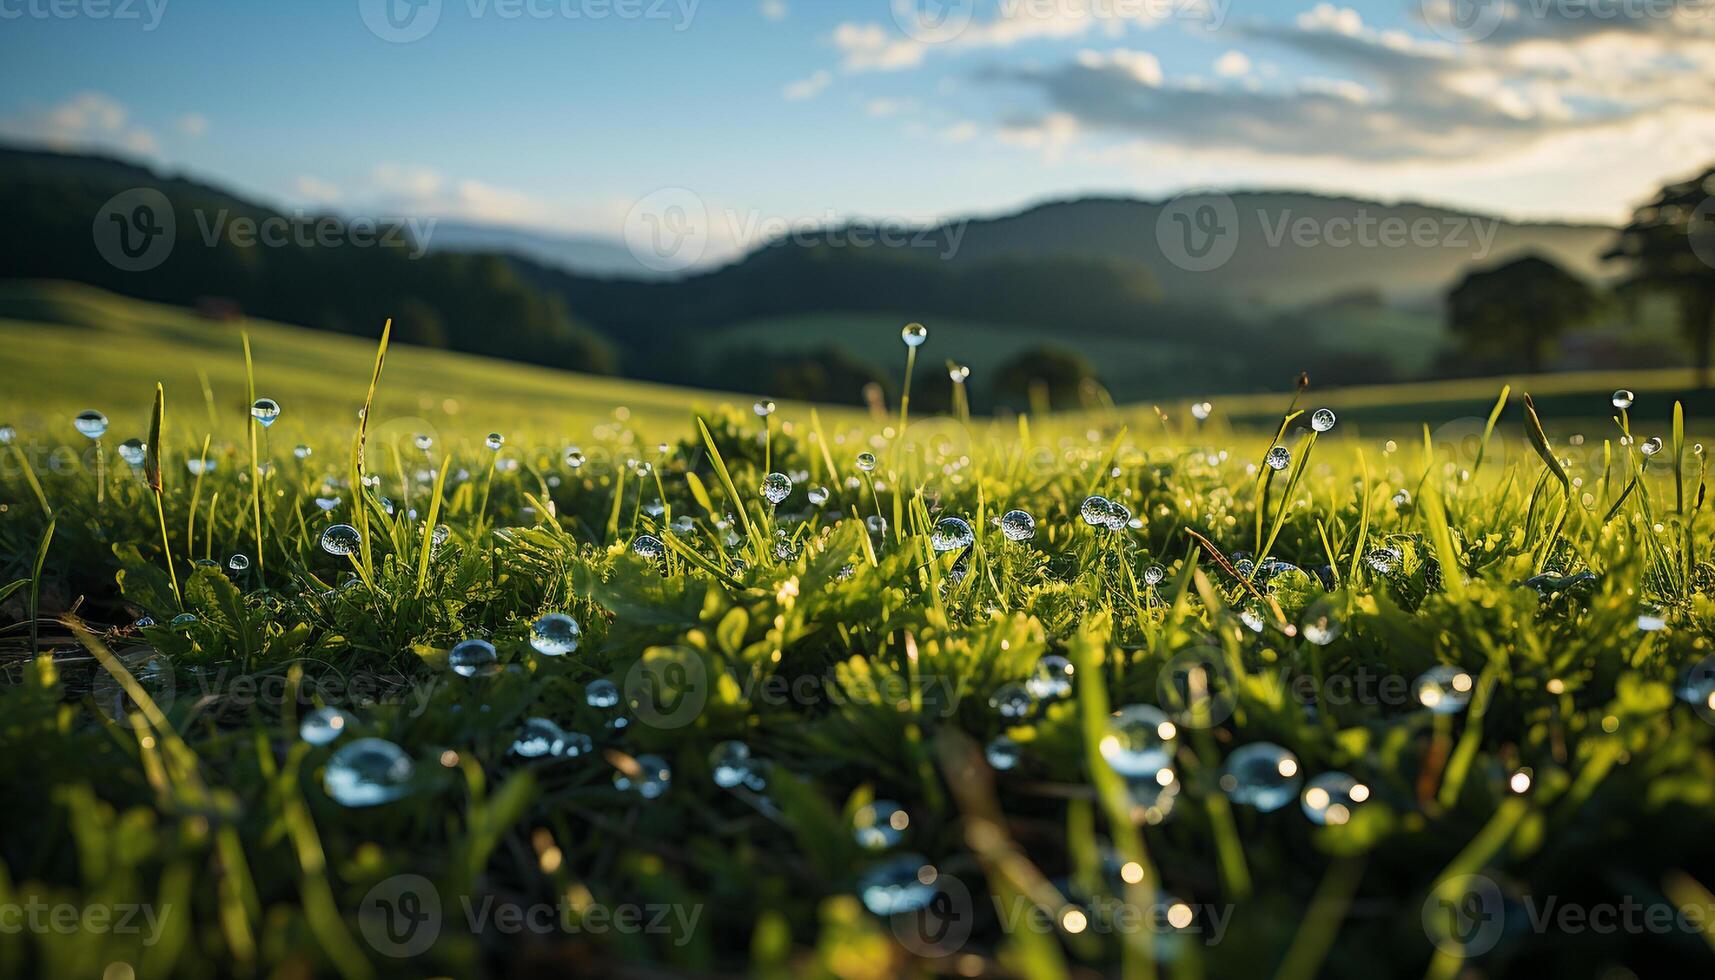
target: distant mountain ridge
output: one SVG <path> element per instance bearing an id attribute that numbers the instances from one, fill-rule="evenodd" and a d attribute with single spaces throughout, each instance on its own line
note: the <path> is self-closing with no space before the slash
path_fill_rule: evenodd
<path id="1" fill-rule="evenodd" d="M 426 248 L 326 247 L 294 240 L 263 247 L 207 234 L 208 218 L 280 221 L 282 212 L 207 184 L 115 159 L 0 147 L 0 277 L 75 280 L 151 301 L 245 313 L 345 333 L 368 333 L 390 316 L 402 341 L 650 380 L 786 394 L 779 377 L 828 378 L 823 393 L 811 379 L 798 397 L 856 400 L 854 377 L 895 378 L 899 323 L 912 319 L 945 326 L 932 357 L 958 357 L 991 372 L 1045 344 L 1088 358 L 1117 397 L 1276 387 L 1312 367 L 1332 383 L 1432 375 L 1447 344 L 1440 299 L 1467 270 L 1535 251 L 1588 278 L 1601 278 L 1600 255 L 1617 233 L 1597 224 L 1514 223 L 1448 208 L 1287 191 L 1249 191 L 1156 201 L 1100 197 L 1037 204 L 1016 214 L 942 223 L 886 245 L 847 226 L 762 245 L 726 265 L 665 278 L 639 275 L 643 263 L 619 242 L 454 221 L 417 221 Z M 178 217 L 178 244 L 156 269 L 128 272 L 102 251 L 99 230 L 115 197 L 139 187 L 161 191 Z"/>

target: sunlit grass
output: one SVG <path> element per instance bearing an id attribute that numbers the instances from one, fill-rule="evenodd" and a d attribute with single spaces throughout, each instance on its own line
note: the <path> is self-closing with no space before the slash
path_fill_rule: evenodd
<path id="1" fill-rule="evenodd" d="M 1711 951 L 1701 934 L 1443 933 L 1434 911 L 1470 902 L 1473 874 L 1513 900 L 1692 902 L 1715 876 L 1709 680 L 1675 698 L 1681 675 L 1710 654 L 1710 563 L 1701 423 L 1629 376 L 1640 397 L 1626 412 L 1593 395 L 1570 423 L 1523 399 L 1558 379 L 1483 392 L 1474 423 L 1439 441 L 1440 420 L 1386 437 L 1309 429 L 1314 409 L 1347 404 L 1314 388 L 1272 397 L 1272 425 L 1236 426 L 1228 398 L 1204 421 L 1171 407 L 1025 419 L 880 418 L 798 406 L 689 409 L 682 393 L 568 377 L 333 337 L 307 353 L 301 334 L 250 323 L 255 391 L 284 407 L 265 432 L 252 423 L 241 338 L 184 318 L 146 342 L 172 357 L 141 358 L 122 340 L 127 304 L 111 325 L 64 331 L 77 368 L 34 359 L 1 403 L 16 429 L 0 478 L 0 642 L 10 683 L 0 691 L 0 791 L 16 804 L 1 848 L 0 903 L 171 909 L 152 931 L 24 929 L 0 947 L 0 969 L 54 975 L 401 974 L 676 968 L 776 975 L 1115 971 L 1135 976 L 1455 975 L 1463 968 L 1581 973 L 1595 962 L 1706 971 Z M 380 806 L 342 807 L 325 782 L 331 757 L 360 738 L 387 739 L 415 764 Z M 403 874 L 430 882 L 445 917 L 436 943 L 408 949 L 363 914 L 397 898 Z M 115 420 L 108 440 L 148 435 L 145 464 L 97 463 L 70 415 L 91 406 Z M 550 721 L 589 750 L 520 756 L 513 741 L 527 718 Z M 544 613 L 570 614 L 582 628 L 577 650 L 551 657 L 531 645 Z M 920 892 L 960 919 L 957 932 L 872 911 Z M 549 908 L 544 933 L 519 937 L 469 908 Z M 326 746 L 299 737 L 303 715 L 331 705 L 351 719 Z M 669 909 L 660 930 L 596 928 L 614 909 Z M 1299 797 L 1304 779 L 1348 773 L 1360 793 Z M 1112 711 L 1154 705 L 1169 722 L 1117 728 Z M 321 543 L 333 524 L 355 527 L 361 546 L 333 555 Z M 1034 537 L 1010 541 L 999 517 L 1018 509 L 1034 518 Z M 447 652 L 471 638 L 492 643 L 498 666 Z M 717 760 L 757 759 L 749 781 L 717 775 Z M 793 483 L 778 505 L 760 494 L 771 471 Z M 0 337 L 53 337 L 54 329 L 6 324 Z"/>

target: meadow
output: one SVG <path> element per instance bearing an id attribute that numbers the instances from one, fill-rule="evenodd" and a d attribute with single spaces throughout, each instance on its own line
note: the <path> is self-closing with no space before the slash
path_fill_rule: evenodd
<path id="1" fill-rule="evenodd" d="M 863 413 L 595 379 L 257 323 L 221 324 L 72 287 L 8 286 L 0 301 L 7 387 L 0 395 L 0 792 L 14 812 L 0 843 L 0 974 L 90 976 L 605 974 L 1424 977 L 1706 974 L 1715 958 L 1715 662 L 1703 402 L 1684 371 L 1249 395 L 1007 420 Z M 914 385 L 948 384 L 932 323 L 926 345 L 897 349 Z"/>

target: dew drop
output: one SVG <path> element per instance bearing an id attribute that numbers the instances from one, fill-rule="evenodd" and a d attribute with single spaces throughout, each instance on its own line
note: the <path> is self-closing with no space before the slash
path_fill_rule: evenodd
<path id="1" fill-rule="evenodd" d="M 93 440 L 98 440 L 108 431 L 109 423 L 107 418 L 103 413 L 93 410 L 87 410 L 77 415 L 73 421 L 75 428 L 83 435 Z"/>
<path id="2" fill-rule="evenodd" d="M 1472 676 L 1461 668 L 1450 665 L 1438 665 L 1424 672 L 1413 684 L 1413 691 L 1419 702 L 1435 714 L 1454 714 L 1463 710 L 1470 700 L 1475 685 Z"/>
<path id="3" fill-rule="evenodd" d="M 1269 450 L 1265 458 L 1266 465 L 1271 469 L 1277 471 L 1285 470 L 1291 464 L 1291 453 L 1285 446 L 1275 446 Z"/>
<path id="4" fill-rule="evenodd" d="M 901 334 L 903 342 L 909 347 L 913 348 L 920 347 L 927 339 L 928 331 L 924 325 L 915 322 L 906 324 L 902 329 Z"/>
<path id="5" fill-rule="evenodd" d="M 147 459 L 147 447 L 141 439 L 133 438 L 125 441 L 117 447 L 118 454 L 126 463 L 133 467 L 141 467 Z"/>
<path id="6" fill-rule="evenodd" d="M 658 560 L 664 556 L 666 549 L 664 543 L 658 538 L 652 535 L 644 534 L 635 538 L 632 544 L 632 549 L 635 554 L 649 560 Z"/>
<path id="7" fill-rule="evenodd" d="M 1160 709 L 1144 704 L 1131 704 L 1114 711 L 1106 723 L 1099 749 L 1103 757 L 1116 772 L 1129 778 L 1150 778 L 1170 765 L 1177 733 L 1176 727 Z"/>
<path id="8" fill-rule="evenodd" d="M 414 764 L 408 755 L 394 743 L 378 738 L 362 738 L 343 746 L 330 757 L 324 773 L 324 788 L 330 798 L 345 807 L 365 807 L 383 804 L 399 799 L 407 793 L 414 771 Z"/>
<path id="9" fill-rule="evenodd" d="M 784 501 L 790 494 L 793 488 L 792 480 L 784 473 L 774 472 L 768 474 L 764 479 L 760 487 L 760 492 L 772 505 L 777 505 Z"/>
<path id="10" fill-rule="evenodd" d="M 1631 390 L 1623 389 L 1618 389 L 1611 395 L 1611 403 L 1615 408 L 1624 410 L 1629 408 L 1634 404 L 1635 398 L 1635 394 Z"/>
<path id="11" fill-rule="evenodd" d="M 1273 812 L 1297 797 L 1302 778 L 1298 760 L 1291 752 L 1273 743 L 1259 742 L 1246 745 L 1234 751 L 1226 760 L 1219 783 L 1232 802 L 1253 807 L 1262 812 Z"/>
<path id="12" fill-rule="evenodd" d="M 306 714 L 300 724 L 299 734 L 302 741 L 315 746 L 324 746 L 332 743 L 353 727 L 354 719 L 344 711 L 333 707 L 322 707 L 313 710 Z"/>
<path id="13" fill-rule="evenodd" d="M 470 639 L 461 642 L 453 647 L 448 654 L 448 665 L 453 672 L 463 677 L 469 678 L 493 676 L 499 672 L 501 668 L 495 647 L 486 641 L 479 639 Z"/>
<path id="14" fill-rule="evenodd" d="M 561 613 L 549 613 L 538 619 L 532 626 L 530 641 L 533 648 L 539 653 L 549 656 L 560 656 L 576 651 L 581 640 L 581 627 L 571 616 Z"/>
<path id="15" fill-rule="evenodd" d="M 660 755 L 645 754 L 636 757 L 635 761 L 641 772 L 634 778 L 622 770 L 616 770 L 612 780 L 615 788 L 624 792 L 633 792 L 647 800 L 654 800 L 665 794 L 670 787 L 672 775 L 670 766 Z"/>
<path id="16" fill-rule="evenodd" d="M 1010 541 L 1021 542 L 1034 538 L 1036 531 L 1036 523 L 1034 519 L 1028 512 L 1016 509 L 1007 512 L 1001 519 L 1001 529 L 1004 536 Z"/>
<path id="17" fill-rule="evenodd" d="M 873 472 L 877 464 L 877 460 L 873 453 L 867 452 L 861 452 L 856 458 L 855 462 L 858 469 L 866 473 Z"/>
<path id="18" fill-rule="evenodd" d="M 281 407 L 274 399 L 264 397 L 255 400 L 250 409 L 250 416 L 265 428 L 271 426 L 277 419 L 281 412 Z"/>
<path id="19" fill-rule="evenodd" d="M 1318 433 L 1328 432 L 1335 427 L 1337 420 L 1336 414 L 1331 410 L 1324 407 L 1315 411 L 1311 418 L 1311 428 Z"/>
<path id="20" fill-rule="evenodd" d="M 325 552 L 339 556 L 351 556 L 361 549 L 362 540 L 360 532 L 353 526 L 346 524 L 336 524 L 325 529 L 320 538 L 320 544 Z"/>
<path id="21" fill-rule="evenodd" d="M 876 800 L 858 809 L 853 816 L 853 835 L 859 846 L 873 852 L 886 850 L 903 842 L 904 832 L 909 826 L 909 817 L 903 807 L 891 800 Z"/>
<path id="22" fill-rule="evenodd" d="M 939 520 L 931 531 L 930 542 L 932 549 L 938 554 L 969 548 L 975 541 L 973 530 L 967 521 L 957 517 L 946 517 Z"/>

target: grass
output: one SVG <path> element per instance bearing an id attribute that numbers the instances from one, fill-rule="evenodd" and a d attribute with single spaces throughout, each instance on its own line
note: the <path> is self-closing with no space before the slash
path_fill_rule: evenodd
<path id="1" fill-rule="evenodd" d="M 276 426 L 252 430 L 241 338 L 174 313 L 71 294 L 88 327 L 0 324 L 19 381 L 0 408 L 19 424 L 0 476 L 1 792 L 15 812 L 0 843 L 0 908 L 23 926 L 0 945 L 0 974 L 138 976 L 719 972 L 756 975 L 1457 976 L 1708 973 L 1715 954 L 1708 918 L 1598 930 L 1563 910 L 1715 909 L 1715 714 L 1674 697 L 1682 673 L 1711 654 L 1711 562 L 1699 420 L 1650 395 L 1604 423 L 1605 397 L 1573 394 L 1579 441 L 1543 401 L 1493 389 L 1456 441 L 1307 429 L 1318 394 L 1276 396 L 1267 428 L 1234 426 L 1223 398 L 1209 423 L 1141 410 L 1002 422 L 858 417 L 788 405 L 766 423 L 747 409 L 686 411 L 682 393 L 581 379 L 249 324 L 255 388 L 285 407 Z M 415 763 L 389 803 L 344 807 L 328 788 L 330 760 L 362 737 L 389 740 Z M 1113 729 L 1110 714 L 1125 705 L 1158 706 L 1175 726 L 1161 757 L 1119 751 L 1163 728 Z M 587 750 L 529 757 L 513 749 L 531 717 L 588 738 Z M 1365 788 L 1313 822 L 1297 781 L 1345 772 Z M 549 611 L 576 618 L 582 642 L 563 657 L 532 649 L 532 623 Z M 93 404 L 112 415 L 104 484 L 70 415 Z M 461 411 L 438 416 L 427 451 L 390 418 L 455 391 Z M 493 643 L 498 669 L 454 672 L 447 651 L 472 637 Z M 350 718 L 332 745 L 299 737 L 307 713 L 331 705 Z M 1079 516 L 1092 493 L 1121 503 L 1140 526 L 1094 527 Z M 135 469 L 115 456 L 117 439 L 153 430 L 151 459 Z M 1261 742 L 1279 747 L 1259 779 L 1223 780 Z M 1034 538 L 1009 542 L 992 519 L 1015 508 L 1035 517 Z M 337 556 L 320 545 L 334 523 L 362 528 L 363 548 Z M 756 491 L 769 468 L 793 476 L 792 494 L 771 508 Z M 1428 710 L 1417 679 L 1439 668 L 1445 714 Z M 933 897 L 924 912 L 885 917 L 872 909 Z M 1261 465 L 1277 441 L 1292 454 L 1284 470 Z M 732 767 L 730 741 L 758 762 Z"/>

